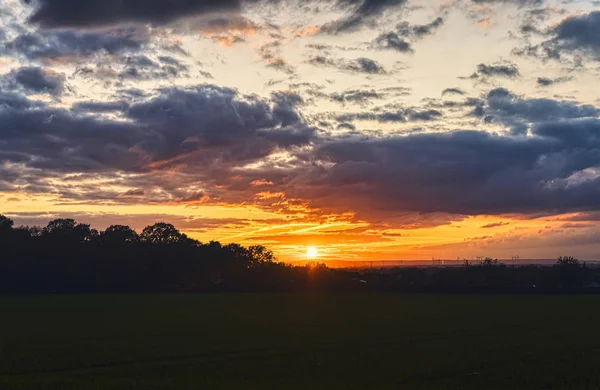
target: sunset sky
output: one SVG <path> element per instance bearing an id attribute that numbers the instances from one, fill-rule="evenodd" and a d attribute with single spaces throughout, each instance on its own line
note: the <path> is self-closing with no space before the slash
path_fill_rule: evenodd
<path id="1" fill-rule="evenodd" d="M 280 260 L 302 260 L 309 246 L 317 247 L 320 260 L 456 259 L 475 256 L 544 258 L 568 255 L 600 260 L 600 2 L 539 0 L 454 0 L 439 1 L 381 0 L 0 0 L 0 213 L 14 219 L 16 225 L 45 225 L 51 218 L 68 217 L 102 230 L 110 224 L 128 224 L 139 232 L 145 225 L 164 220 L 197 240 L 263 244 L 273 249 Z"/>

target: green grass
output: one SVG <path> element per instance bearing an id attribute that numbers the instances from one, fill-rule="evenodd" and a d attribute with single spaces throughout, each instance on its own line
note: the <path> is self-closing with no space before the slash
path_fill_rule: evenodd
<path id="1" fill-rule="evenodd" d="M 385 389 L 600 389 L 600 296 L 463 296 L 370 294 L 232 294 L 228 295 L 133 295 L 10 297 L 0 298 L 0 389 Z"/>

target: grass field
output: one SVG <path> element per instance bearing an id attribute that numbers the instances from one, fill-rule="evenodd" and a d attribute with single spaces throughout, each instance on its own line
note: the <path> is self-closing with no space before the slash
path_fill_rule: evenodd
<path id="1" fill-rule="evenodd" d="M 392 389 L 600 389 L 600 296 L 468 296 L 344 294 L 333 295 L 282 294 L 168 295 L 0 297 L 0 389 Z"/>

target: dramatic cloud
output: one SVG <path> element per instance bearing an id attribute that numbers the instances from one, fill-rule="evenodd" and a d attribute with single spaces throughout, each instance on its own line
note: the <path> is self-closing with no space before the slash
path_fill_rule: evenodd
<path id="1" fill-rule="evenodd" d="M 152 0 L 91 0 L 82 2 L 77 0 L 38 0 L 39 6 L 30 18 L 31 23 L 38 23 L 46 27 L 87 27 L 95 25 L 108 25 L 123 22 L 148 22 L 165 23 L 180 17 L 219 11 L 232 11 L 239 10 L 241 4 L 240 0 L 178 0 L 174 1 Z"/>
<path id="2" fill-rule="evenodd" d="M 164 24 L 184 17 L 204 15 L 220 12 L 225 13 L 236 13 L 241 11 L 243 5 L 252 5 L 259 2 L 255 0 L 180 0 L 167 2 L 160 0 L 109 0 L 105 1 L 91 0 L 83 3 L 75 0 L 38 0 L 38 6 L 30 18 L 30 22 L 39 24 L 45 27 L 84 27 L 103 25 L 112 25 L 117 23 L 132 22 Z M 374 18 L 383 14 L 386 10 L 404 5 L 407 0 L 337 0 L 335 6 L 345 10 L 350 9 L 350 13 L 341 19 L 330 23 L 323 27 L 323 31 L 334 33 L 353 30 L 366 23 L 372 22 Z"/>
<path id="3" fill-rule="evenodd" d="M 535 138 L 515 138 L 508 136 L 494 136 L 484 132 L 460 131 L 443 134 L 422 134 L 367 140 L 337 140 L 322 145 L 316 153 L 324 164 L 322 170 L 313 172 L 305 178 L 296 182 L 293 193 L 310 200 L 310 206 L 338 210 L 359 210 L 360 217 L 367 218 L 370 212 L 400 212 L 404 211 L 441 212 L 470 215 L 515 212 L 530 213 L 552 210 L 558 212 L 599 209 L 600 201 L 596 195 L 600 187 L 599 177 L 577 180 L 577 173 L 600 164 L 600 120 L 575 120 L 536 126 L 533 131 Z"/>
<path id="4" fill-rule="evenodd" d="M 528 45 L 514 50 L 515 54 L 535 56 L 544 59 L 562 59 L 564 56 L 579 55 L 589 56 L 599 61 L 600 57 L 600 11 L 594 11 L 587 14 L 574 15 L 564 19 L 560 23 L 544 32 L 543 35 L 551 37 L 536 45 Z"/>
<path id="5" fill-rule="evenodd" d="M 65 75 L 37 67 L 24 67 L 14 70 L 12 70 L 6 78 L 5 76 L 5 82 L 9 88 L 21 88 L 27 92 L 34 93 L 45 93 L 54 96 L 59 96 L 65 91 Z"/>
<path id="6" fill-rule="evenodd" d="M 217 163 L 223 166 L 248 163 L 267 156 L 278 149 L 284 149 L 308 143 L 313 135 L 313 129 L 305 125 L 299 115 L 294 112 L 294 105 L 298 103 L 294 96 L 276 96 L 272 102 L 241 96 L 234 90 L 207 85 L 184 89 L 165 89 L 158 97 L 129 106 L 120 102 L 76 104 L 74 112 L 94 113 L 120 110 L 127 121 L 101 119 L 92 115 L 78 114 L 57 108 L 25 106 L 17 100 L 6 108 L 0 110 L 0 161 L 24 165 L 31 168 L 49 169 L 66 172 L 107 172 L 117 170 L 133 172 L 149 171 L 158 165 L 164 166 L 186 164 L 205 166 Z"/>
<path id="7" fill-rule="evenodd" d="M 232 230 L 231 238 L 271 244 L 289 254 L 303 252 L 290 248 L 305 239 L 332 243 L 331 252 L 353 253 L 374 242 L 384 257 L 416 253 L 421 257 L 442 239 L 466 246 L 482 241 L 502 246 L 501 236 L 533 235 L 542 224 L 584 234 L 582 224 L 597 225 L 600 208 L 600 106 L 594 83 L 600 51 L 600 14 L 589 1 L 527 0 L 494 0 L 440 1 L 424 5 L 414 0 L 87 0 L 8 0 L 0 13 L 0 152 L 0 203 L 22 221 L 33 222 L 52 216 L 70 215 L 98 222 L 130 213 L 135 227 L 150 221 L 139 212 L 157 212 L 156 217 L 213 240 L 208 230 Z M 170 215 L 220 215 L 224 219 L 190 221 Z M 87 210 L 100 213 L 67 214 L 64 210 Z M 53 213 L 25 215 L 31 209 Z M 484 228 L 491 238 L 477 240 Z M 277 231 L 259 231 L 273 223 Z M 254 218 L 278 219 L 259 224 Z M 525 54 L 550 62 L 530 61 Z"/>
<path id="8" fill-rule="evenodd" d="M 10 54 L 21 55 L 32 60 L 58 60 L 62 59 L 73 60 L 73 57 L 87 57 L 97 54 L 107 54 L 112 55 L 139 50 L 148 39 L 147 31 L 143 29 L 117 29 L 101 31 L 91 31 L 87 32 L 74 30 L 65 30 L 59 31 L 23 33 L 6 43 L 4 51 Z"/>
<path id="9" fill-rule="evenodd" d="M 478 112 L 478 116 L 483 116 L 487 122 L 496 121 L 511 127 L 511 131 L 515 134 L 519 134 L 526 133 L 530 124 L 538 122 L 558 121 L 564 119 L 584 118 L 589 117 L 597 117 L 600 113 L 599 109 L 591 105 L 581 105 L 572 102 L 538 98 L 539 99 L 525 99 L 515 95 L 506 89 L 498 88 L 489 92 L 485 103 Z"/>
<path id="10" fill-rule="evenodd" d="M 554 51 L 561 51 L 580 50 L 591 53 L 596 56 L 600 56 L 600 11 L 596 11 L 585 15 L 570 17 L 564 20 L 554 28 L 553 32 L 556 36 L 551 40 L 546 42 L 546 45 L 551 47 Z"/>

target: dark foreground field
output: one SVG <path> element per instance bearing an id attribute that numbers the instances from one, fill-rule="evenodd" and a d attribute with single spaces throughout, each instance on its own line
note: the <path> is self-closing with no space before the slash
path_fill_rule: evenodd
<path id="1" fill-rule="evenodd" d="M 599 389 L 600 382 L 600 296 L 446 296 L 424 295 L 305 295 L 232 295 L 61 296 L 0 298 L 0 389 L 393 389 Z"/>

